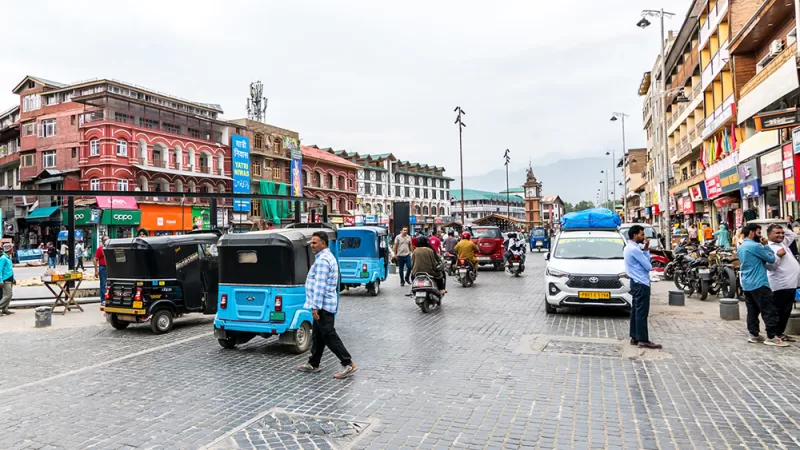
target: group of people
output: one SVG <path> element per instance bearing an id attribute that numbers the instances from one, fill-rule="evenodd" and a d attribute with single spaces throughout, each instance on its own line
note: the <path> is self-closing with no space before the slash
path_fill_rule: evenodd
<path id="1" fill-rule="evenodd" d="M 47 260 L 48 268 L 55 268 L 59 265 L 65 265 L 69 264 L 69 257 L 70 253 L 66 241 L 62 241 L 60 249 L 52 242 L 47 244 L 47 247 L 43 243 L 39 246 L 47 256 Z M 85 270 L 84 263 L 84 259 L 89 257 L 88 253 L 84 244 L 82 241 L 76 241 L 74 251 L 76 269 Z"/>

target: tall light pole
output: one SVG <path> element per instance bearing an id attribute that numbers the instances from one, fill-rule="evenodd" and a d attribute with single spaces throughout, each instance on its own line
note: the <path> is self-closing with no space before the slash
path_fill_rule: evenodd
<path id="1" fill-rule="evenodd" d="M 622 129 L 622 159 L 625 160 L 627 152 L 625 130 L 625 117 L 630 117 L 626 114 L 621 112 L 613 112 L 610 120 L 613 122 L 619 120 L 621 121 Z M 625 220 L 627 223 L 627 181 L 625 181 L 623 189 L 623 207 Z M 616 174 L 616 160 L 612 149 L 613 169 Z M 623 163 L 623 180 L 627 180 L 626 179 L 624 171 L 625 163 Z M 615 193 L 615 199 L 616 197 L 616 191 Z"/>
<path id="2" fill-rule="evenodd" d="M 462 120 L 462 116 L 466 114 L 459 105 L 454 110 L 457 114 L 457 118 L 455 122 L 458 126 L 459 130 L 459 148 L 460 170 L 460 181 L 461 203 L 461 221 L 462 227 L 466 225 L 465 218 L 464 184 L 463 179 L 463 150 L 462 131 L 465 126 Z"/>
<path id="3" fill-rule="evenodd" d="M 506 173 L 506 177 L 507 187 L 506 191 L 507 197 L 507 217 L 511 220 L 510 210 L 510 206 L 509 177 L 510 149 L 506 149 L 504 154 Z"/>
<path id="4" fill-rule="evenodd" d="M 605 195 L 607 203 L 609 199 L 608 191 L 610 190 L 610 187 L 608 183 L 608 171 L 602 170 L 601 170 L 600 174 L 605 174 L 605 183 L 604 188 L 606 192 Z M 602 184 L 602 179 L 601 182 Z"/>
<path id="5" fill-rule="evenodd" d="M 636 25 L 643 29 L 651 24 L 647 17 L 660 17 L 660 58 L 661 66 L 660 87 L 659 92 L 663 93 L 660 97 L 661 133 L 662 144 L 661 167 L 661 195 L 659 197 L 660 202 L 666 205 L 663 212 L 663 217 L 664 221 L 662 227 L 666 232 L 665 244 L 667 250 L 671 250 L 671 238 L 670 217 L 667 175 L 668 168 L 667 147 L 667 138 L 666 133 L 667 129 L 666 120 L 666 94 L 665 96 L 666 88 L 665 38 L 664 29 L 664 18 L 673 16 L 676 14 L 659 10 L 643 10 L 641 14 L 642 18 Z M 667 202 L 663 201 L 666 196 Z"/>

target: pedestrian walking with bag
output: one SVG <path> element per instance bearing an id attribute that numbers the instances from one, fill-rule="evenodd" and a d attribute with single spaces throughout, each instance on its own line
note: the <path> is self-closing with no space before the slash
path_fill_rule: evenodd
<path id="1" fill-rule="evenodd" d="M 767 228 L 769 246 L 776 254 L 776 262 L 767 265 L 767 274 L 773 294 L 778 317 L 777 335 L 782 341 L 789 342 L 796 341 L 792 337 L 785 335 L 785 330 L 794 305 L 797 288 L 800 284 L 800 264 L 791 252 L 790 245 L 796 242 L 797 235 L 788 226 L 785 230 L 781 225 L 773 224 Z"/>
<path id="2" fill-rule="evenodd" d="M 80 269 L 81 270 L 85 270 L 84 265 L 85 249 L 82 242 L 78 241 L 75 245 L 76 266 L 75 264 L 76 270 Z"/>
<path id="3" fill-rule="evenodd" d="M 335 316 L 338 310 L 338 291 L 339 269 L 338 263 L 328 247 L 330 240 L 325 232 L 319 231 L 312 234 L 311 247 L 315 255 L 315 261 L 309 270 L 305 284 L 306 298 L 304 307 L 311 310 L 313 318 L 311 355 L 307 363 L 297 366 L 296 369 L 303 372 L 318 372 L 322 357 L 326 346 L 333 352 L 340 361 L 342 369 L 333 376 L 340 379 L 351 377 L 357 369 L 335 329 Z"/>
<path id="4" fill-rule="evenodd" d="M 789 346 L 778 335 L 778 315 L 777 310 L 767 274 L 767 264 L 773 264 L 776 260 L 776 256 L 773 250 L 766 245 L 768 241 L 761 236 L 761 226 L 755 224 L 747 224 L 742 228 L 742 233 L 745 238 L 737 253 L 740 260 L 741 285 L 744 292 L 747 311 L 747 326 L 750 336 L 747 342 L 754 343 L 763 343 L 770 346 L 785 347 Z M 767 335 L 766 340 L 760 333 L 759 314 L 764 322 Z"/>
<path id="5" fill-rule="evenodd" d="M 13 287 L 16 282 L 14 278 L 12 261 L 8 254 L 13 248 L 13 244 L 4 244 L 0 249 L 0 278 L 3 282 L 2 293 L 2 298 L 0 298 L 0 315 L 8 315 L 15 314 L 9 308 L 10 303 L 13 295 Z"/>
<path id="6" fill-rule="evenodd" d="M 628 231 L 629 240 L 624 250 L 623 255 L 627 274 L 630 280 L 630 290 L 632 297 L 630 324 L 630 343 L 641 348 L 659 349 L 663 346 L 652 342 L 649 337 L 648 326 L 647 322 L 649 313 L 651 288 L 649 274 L 652 269 L 649 251 L 649 239 L 645 237 L 644 228 L 640 225 L 633 225 Z M 644 248 L 639 246 L 644 243 Z"/>
<path id="7" fill-rule="evenodd" d="M 100 284 L 100 302 L 101 306 L 104 306 L 107 277 L 106 260 L 104 252 L 104 247 L 109 239 L 108 236 L 103 236 L 100 243 L 95 252 L 94 259 L 95 277 L 99 278 Z"/>

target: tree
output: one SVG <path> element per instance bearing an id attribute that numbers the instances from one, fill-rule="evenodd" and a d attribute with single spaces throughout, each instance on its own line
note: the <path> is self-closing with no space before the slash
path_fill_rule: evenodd
<path id="1" fill-rule="evenodd" d="M 593 208 L 596 207 L 594 203 L 590 201 L 583 200 L 574 205 L 569 206 L 573 209 L 568 209 L 565 211 L 570 212 L 580 211 Z M 565 203 L 565 207 L 566 209 L 566 205 Z"/>
<path id="2" fill-rule="evenodd" d="M 564 202 L 564 210 L 566 213 L 573 212 L 574 210 L 574 205 L 568 202 Z"/>

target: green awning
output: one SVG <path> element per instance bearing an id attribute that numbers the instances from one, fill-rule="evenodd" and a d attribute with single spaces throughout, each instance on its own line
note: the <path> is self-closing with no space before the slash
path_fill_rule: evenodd
<path id="1" fill-rule="evenodd" d="M 44 221 L 48 220 L 58 211 L 59 207 L 57 205 L 52 207 L 39 207 L 30 212 L 26 218 L 26 220 L 31 221 Z"/>

